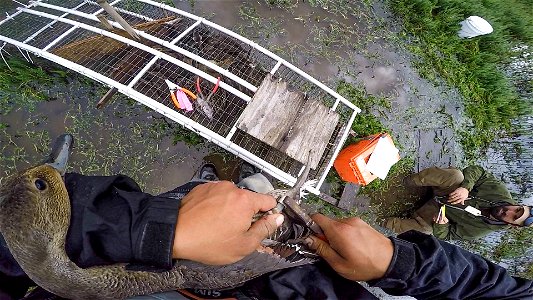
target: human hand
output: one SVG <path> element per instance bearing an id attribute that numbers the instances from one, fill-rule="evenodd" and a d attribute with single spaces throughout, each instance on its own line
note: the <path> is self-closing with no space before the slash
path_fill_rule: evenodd
<path id="1" fill-rule="evenodd" d="M 328 242 L 322 240 L 314 236 L 312 236 L 305 241 L 309 247 L 317 252 L 320 256 L 324 258 L 333 269 L 342 276 L 351 280 L 362 280 L 366 281 L 383 277 L 388 268 L 393 256 L 394 248 L 391 240 L 374 229 L 359 218 L 351 218 L 339 220 L 334 220 L 320 214 L 316 214 L 311 217 L 323 230 Z"/>
<path id="2" fill-rule="evenodd" d="M 442 216 L 440 219 L 438 214 L 433 217 L 433 221 L 438 224 L 445 224 L 449 223 L 449 221 L 446 216 Z"/>
<path id="3" fill-rule="evenodd" d="M 282 214 L 270 214 L 252 224 L 252 217 L 259 212 L 265 212 L 271 209 L 276 205 L 276 201 L 273 197 L 237 188 L 233 183 L 225 181 L 206 183 L 198 186 L 185 196 L 182 201 L 176 226 L 175 240 L 173 246 L 173 258 L 187 259 L 213 265 L 220 265 L 234 263 L 252 252 L 260 246 L 260 242 L 276 230 L 278 226 L 282 224 L 284 219 Z"/>
<path id="4" fill-rule="evenodd" d="M 459 204 L 464 205 L 465 200 L 468 198 L 469 192 L 466 188 L 460 187 L 456 189 L 456 190 L 449 194 L 448 203 L 455 204 Z"/>

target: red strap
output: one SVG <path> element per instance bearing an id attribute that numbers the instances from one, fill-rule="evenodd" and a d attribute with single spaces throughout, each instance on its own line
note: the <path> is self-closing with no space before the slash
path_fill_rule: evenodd
<path id="1" fill-rule="evenodd" d="M 220 81 L 220 77 L 217 77 L 217 82 L 212 92 L 213 93 L 215 93 L 217 90 L 219 86 Z"/>
<path id="2" fill-rule="evenodd" d="M 197 77 L 196 84 L 197 91 L 201 94 L 202 94 L 200 87 L 200 77 Z"/>

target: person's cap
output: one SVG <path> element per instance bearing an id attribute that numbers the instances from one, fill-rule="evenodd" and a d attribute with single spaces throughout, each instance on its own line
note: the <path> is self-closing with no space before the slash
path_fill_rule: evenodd
<path id="1" fill-rule="evenodd" d="M 533 217 L 531 214 L 532 210 L 530 206 L 525 206 L 524 204 L 524 211 L 521 217 L 515 220 L 516 224 L 519 224 L 523 226 L 529 226 L 533 225 Z"/>

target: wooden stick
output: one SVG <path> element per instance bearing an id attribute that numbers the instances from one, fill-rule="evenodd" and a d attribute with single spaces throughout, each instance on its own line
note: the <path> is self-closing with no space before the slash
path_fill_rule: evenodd
<path id="1" fill-rule="evenodd" d="M 104 105 L 105 105 L 109 102 L 112 97 L 118 90 L 117 88 L 113 87 L 100 99 L 96 106 L 97 109 L 102 109 Z"/>
<path id="2" fill-rule="evenodd" d="M 129 33 L 129 35 L 137 41 L 140 41 L 140 37 L 134 30 L 118 13 L 106 0 L 97 0 L 97 2 L 105 11 Z"/>
<path id="3" fill-rule="evenodd" d="M 110 31 L 114 29 L 113 27 L 106 18 L 102 15 L 98 15 L 97 17 L 104 28 L 105 29 L 110 30 Z"/>

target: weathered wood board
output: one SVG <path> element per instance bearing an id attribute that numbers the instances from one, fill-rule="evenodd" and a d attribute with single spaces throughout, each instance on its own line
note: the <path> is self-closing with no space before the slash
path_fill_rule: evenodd
<path id="1" fill-rule="evenodd" d="M 237 122 L 237 127 L 247 133 L 275 148 L 285 153 L 290 157 L 302 163 L 306 163 L 309 151 L 312 150 L 312 156 L 310 160 L 310 168 L 316 168 L 333 133 L 339 120 L 339 115 L 318 101 L 305 99 L 303 94 L 298 91 L 289 91 L 286 82 L 276 80 L 268 74 Z"/>
<path id="2" fill-rule="evenodd" d="M 341 197 L 337 206 L 342 209 L 349 210 L 353 209 L 354 207 L 357 208 L 357 212 L 362 213 L 368 211 L 370 203 L 370 198 L 366 196 L 361 195 L 357 195 L 361 186 L 355 183 L 348 182 L 346 184 Z"/>
<path id="3" fill-rule="evenodd" d="M 322 104 L 317 101 L 308 100 L 304 104 L 304 106 L 294 123 L 288 134 L 287 139 L 281 144 L 277 148 L 284 152 L 291 157 L 301 162 L 306 162 L 307 158 L 307 153 L 312 150 L 310 161 L 311 168 L 315 169 L 318 165 L 320 160 L 335 129 L 339 120 L 339 115 Z"/>
<path id="4" fill-rule="evenodd" d="M 287 82 L 279 82 L 274 80 L 269 73 L 237 121 L 237 127 L 247 133 L 272 146 L 279 145 L 283 142 L 298 113 L 304 102 L 304 98 L 303 93 L 287 91 Z"/>

